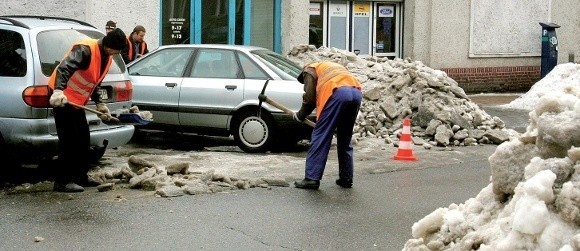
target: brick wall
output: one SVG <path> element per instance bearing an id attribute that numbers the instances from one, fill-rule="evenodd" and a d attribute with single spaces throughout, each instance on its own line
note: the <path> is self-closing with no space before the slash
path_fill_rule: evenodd
<path id="1" fill-rule="evenodd" d="M 501 67 L 490 67 L 468 68 L 443 68 L 441 70 L 446 72 L 448 76 L 458 82 L 459 86 L 463 88 L 465 92 L 469 94 L 494 92 L 498 93 L 515 92 L 527 92 L 533 84 L 540 80 L 540 66 L 519 66 L 509 67 L 503 66 Z"/>

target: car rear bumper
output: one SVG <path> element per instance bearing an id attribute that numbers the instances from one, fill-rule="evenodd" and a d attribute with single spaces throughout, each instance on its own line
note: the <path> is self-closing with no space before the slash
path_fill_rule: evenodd
<path id="1" fill-rule="evenodd" d="M 49 120 L 45 119 L 10 119 L 8 120 L 0 120 L 0 129 L 5 142 L 14 156 L 21 156 L 24 152 L 27 156 L 41 155 L 43 157 L 56 155 L 58 148 L 58 135 L 49 133 Z M 134 125 L 116 125 L 114 126 L 103 126 L 91 128 L 90 136 L 90 141 L 91 147 L 102 147 L 104 139 L 108 140 L 107 148 L 119 147 L 128 143 L 132 137 L 134 132 Z"/>
<path id="2" fill-rule="evenodd" d="M 132 137 L 134 132 L 134 126 L 130 125 L 125 125 L 123 126 L 112 127 L 105 130 L 101 130 L 91 131 L 91 146 L 102 146 L 103 140 L 108 139 L 108 148 L 113 148 L 118 147 L 124 145 L 128 143 Z"/>

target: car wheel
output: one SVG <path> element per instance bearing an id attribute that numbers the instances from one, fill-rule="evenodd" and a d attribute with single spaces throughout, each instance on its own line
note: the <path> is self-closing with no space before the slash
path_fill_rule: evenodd
<path id="1" fill-rule="evenodd" d="M 5 142 L 3 135 L 0 132 L 0 160 L 1 158 L 3 164 L 10 167 L 17 163 L 15 156 L 14 156 L 10 153 L 10 149 L 6 143 Z"/>
<path id="2" fill-rule="evenodd" d="M 105 150 L 103 149 L 95 149 L 91 148 L 89 154 L 89 163 L 94 164 L 94 163 L 98 163 L 100 159 L 104 156 L 105 152 Z"/>
<path id="3" fill-rule="evenodd" d="M 103 146 L 92 146 L 89 151 L 89 163 L 97 163 L 104 155 L 106 151 L 108 143 L 108 141 L 106 138 L 103 142 Z"/>
<path id="4" fill-rule="evenodd" d="M 275 138 L 276 132 L 275 124 L 270 114 L 263 112 L 259 118 L 257 115 L 257 111 L 253 110 L 247 110 L 234 117 L 234 124 L 232 133 L 237 144 L 243 151 L 251 153 L 259 153 L 268 151 L 272 143 Z"/>

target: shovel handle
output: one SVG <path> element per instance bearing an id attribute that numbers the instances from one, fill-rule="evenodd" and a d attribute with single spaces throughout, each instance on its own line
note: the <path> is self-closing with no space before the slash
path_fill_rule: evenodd
<path id="1" fill-rule="evenodd" d="M 87 111 L 91 112 L 95 114 L 109 117 L 110 120 L 115 122 L 119 122 L 119 119 L 115 117 L 114 117 L 109 114 L 104 113 L 91 108 L 73 103 L 72 102 L 68 102 L 70 105 Z"/>
<path id="2" fill-rule="evenodd" d="M 287 114 L 291 116 L 293 116 L 294 112 L 277 102 L 267 97 L 266 97 L 264 101 L 269 104 L 283 111 Z M 312 127 L 315 127 L 315 123 L 314 122 L 307 119 L 306 119 L 302 122 Z"/>

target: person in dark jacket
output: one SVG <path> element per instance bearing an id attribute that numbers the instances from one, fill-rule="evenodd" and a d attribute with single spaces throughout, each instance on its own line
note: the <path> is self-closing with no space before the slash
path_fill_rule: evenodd
<path id="1" fill-rule="evenodd" d="M 149 52 L 147 45 L 144 39 L 146 32 L 145 28 L 141 25 L 137 25 L 133 30 L 133 31 L 127 38 L 127 46 L 122 52 L 122 56 L 125 63 L 127 64 L 144 55 Z"/>
<path id="2" fill-rule="evenodd" d="M 113 21 L 111 20 L 106 23 L 105 28 L 106 33 L 108 33 L 116 28 L 116 23 Z"/>
<path id="3" fill-rule="evenodd" d="M 361 85 L 357 79 L 342 65 L 324 60 L 323 62 L 308 64 L 299 76 L 298 81 L 304 84 L 303 102 L 299 111 L 292 116 L 295 121 L 302 122 L 307 118 L 315 108 L 317 121 L 312 133 L 311 144 L 306 158 L 305 179 L 295 182 L 295 187 L 305 189 L 318 189 L 325 167 L 333 137 L 336 131 L 339 177 L 336 181 L 337 185 L 346 188 L 352 187 L 353 181 L 353 148 L 351 144 L 352 132 L 360 106 L 362 98 Z"/>
<path id="4" fill-rule="evenodd" d="M 100 99 L 98 90 L 103 79 L 109 70 L 112 60 L 112 55 L 117 54 L 126 47 L 126 36 L 120 29 L 115 29 L 100 39 L 84 39 L 75 43 L 51 75 L 48 85 L 54 91 L 48 102 L 53 106 L 54 118 L 58 136 L 58 166 L 53 190 L 61 192 L 81 192 L 85 189 L 78 184 L 85 184 L 88 180 L 87 173 L 89 169 L 90 133 L 84 110 L 74 107 L 70 103 L 85 106 L 90 99 L 96 103 L 98 111 L 103 112 L 107 116 L 99 116 L 103 120 L 108 120 L 111 116 L 108 108 Z"/>

